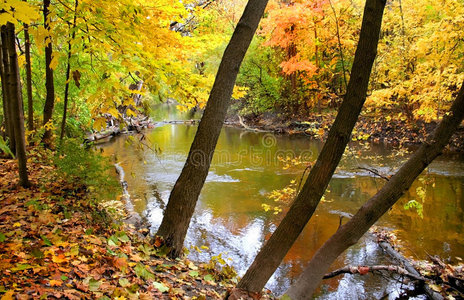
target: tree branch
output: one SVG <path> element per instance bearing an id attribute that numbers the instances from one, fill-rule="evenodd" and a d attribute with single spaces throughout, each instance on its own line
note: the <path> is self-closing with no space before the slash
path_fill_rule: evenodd
<path id="1" fill-rule="evenodd" d="M 355 274 L 364 275 L 368 273 L 372 273 L 376 271 L 386 271 L 399 274 L 400 275 L 405 276 L 418 281 L 423 281 L 427 280 L 424 277 L 409 273 L 407 270 L 399 266 L 389 265 L 378 265 L 374 266 L 346 266 L 342 268 L 333 271 L 325 275 L 324 275 L 323 279 L 327 279 L 332 278 L 345 273 L 351 274 Z"/>

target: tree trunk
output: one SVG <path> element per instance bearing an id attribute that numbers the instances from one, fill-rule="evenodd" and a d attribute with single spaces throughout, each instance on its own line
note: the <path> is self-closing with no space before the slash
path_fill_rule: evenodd
<path id="1" fill-rule="evenodd" d="M 9 139 L 9 146 L 12 153 L 16 153 L 16 143 L 15 139 L 13 121 L 13 117 L 11 107 L 11 99 L 10 90 L 8 84 L 10 81 L 9 75 L 10 76 L 9 68 L 10 64 L 9 60 L 7 42 L 7 28 L 5 24 L 1 29 L 2 51 L 1 49 L 2 55 L 2 83 L 4 106 L 4 112 L 6 125 L 6 129 L 7 135 Z"/>
<path id="2" fill-rule="evenodd" d="M 24 187 L 29 187 L 29 183 L 26 163 L 27 161 L 25 143 L 24 122 L 24 118 L 22 106 L 22 99 L 20 79 L 18 60 L 15 45 L 15 26 L 11 23 L 6 24 L 7 32 L 7 37 L 6 42 L 8 49 L 9 63 L 9 72 L 10 74 L 8 83 L 11 97 L 9 104 L 11 104 L 10 110 L 12 111 L 13 119 L 12 117 L 16 144 L 16 154 L 18 162 L 20 185 Z"/>
<path id="3" fill-rule="evenodd" d="M 29 32 L 29 28 L 28 24 L 24 24 L 25 49 L 26 67 L 26 84 L 28 100 L 28 130 L 33 131 L 34 127 L 33 121 L 34 123 L 33 113 L 32 78 L 32 69 L 31 64 L 30 45 L 31 47 Z"/>
<path id="4" fill-rule="evenodd" d="M 46 99 L 43 112 L 43 125 L 47 124 L 51 120 L 53 112 L 55 97 L 54 87 L 53 70 L 50 66 L 52 59 L 52 54 L 53 52 L 51 36 L 49 35 L 45 39 L 46 48 L 45 46 L 46 77 Z M 49 8 L 50 4 L 50 0 L 43 0 L 44 6 L 43 12 L 44 18 L 44 26 L 46 30 L 50 31 Z M 50 129 L 46 129 L 42 141 L 46 147 L 50 147 L 50 141 L 52 133 Z"/>
<path id="5" fill-rule="evenodd" d="M 70 76 L 71 65 L 72 47 L 71 43 L 75 38 L 75 30 L 77 19 L 77 10 L 79 2 L 76 0 L 75 3 L 74 17 L 73 22 L 72 31 L 68 45 L 67 67 L 66 72 L 66 80 L 64 96 L 64 106 L 62 119 L 61 126 L 60 140 L 62 140 L 64 136 L 65 129 L 67 116 L 67 112 L 69 92 Z"/>
<path id="6" fill-rule="evenodd" d="M 8 114 L 9 112 L 7 104 L 8 104 L 7 90 L 6 79 L 6 75 L 4 71 L 4 65 L 6 65 L 3 60 L 3 44 L 0 36 L 0 76 L 2 92 L 2 101 L 3 113 L 4 117 L 3 119 L 5 131 L 3 133 L 2 131 L 2 136 L 6 142 L 7 139 L 5 138 L 9 137 L 9 118 Z"/>
<path id="7" fill-rule="evenodd" d="M 260 292 L 268 280 L 277 268 L 313 214 L 341 158 L 345 148 L 350 139 L 351 132 L 356 122 L 366 98 L 367 89 L 371 70 L 377 51 L 377 47 L 385 2 L 385 0 L 367 0 L 364 13 L 359 41 L 355 55 L 350 79 L 347 89 L 347 93 L 332 127 L 329 133 L 325 144 L 301 191 L 298 195 L 281 223 L 262 248 L 246 273 L 237 286 L 237 288 L 251 292 Z"/>
<path id="8" fill-rule="evenodd" d="M 433 160 L 441 153 L 443 149 L 448 143 L 452 135 L 457 129 L 462 121 L 464 116 L 464 82 L 459 93 L 451 108 L 451 113 L 445 116 L 431 137 L 425 142 L 421 146 L 414 154 L 381 189 L 381 190 L 359 209 L 352 219 L 338 229 L 336 233 L 318 250 L 298 280 L 290 287 L 286 293 L 291 299 L 306 299 L 311 297 L 325 273 L 338 256 L 349 247 L 355 244 L 370 227 L 386 212 L 390 209 L 403 194 L 407 191 L 414 181 Z"/>
<path id="9" fill-rule="evenodd" d="M 236 78 L 242 61 L 254 35 L 268 0 L 249 0 L 241 18 L 224 53 L 204 114 L 202 118 L 183 169 L 171 192 L 168 204 L 164 213 L 164 217 L 157 234 L 164 238 L 165 244 L 171 248 L 169 255 L 173 259 L 181 254 L 186 233 L 200 193 L 208 173 L 211 161 L 222 126 L 226 115 Z"/>

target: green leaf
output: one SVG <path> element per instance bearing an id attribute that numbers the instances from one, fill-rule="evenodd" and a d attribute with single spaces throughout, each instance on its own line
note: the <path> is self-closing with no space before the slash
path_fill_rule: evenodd
<path id="1" fill-rule="evenodd" d="M 112 235 L 108 240 L 108 242 L 107 242 L 109 246 L 113 246 L 114 247 L 118 246 L 118 238 L 114 235 Z"/>
<path id="2" fill-rule="evenodd" d="M 214 277 L 210 274 L 206 275 L 202 278 L 206 281 L 210 281 L 214 282 Z"/>
<path id="3" fill-rule="evenodd" d="M 121 287 L 126 287 L 130 285 L 130 281 L 128 279 L 124 278 L 120 278 L 119 281 L 119 285 L 120 283 Z"/>
<path id="4" fill-rule="evenodd" d="M 155 277 L 153 273 L 146 268 L 146 266 L 140 263 L 138 263 L 134 269 L 135 274 L 139 277 L 140 277 L 146 280 L 151 279 L 155 279 Z"/>
<path id="5" fill-rule="evenodd" d="M 2 233 L 0 231 L 0 242 L 4 242 L 6 240 L 6 236 Z"/>
<path id="6" fill-rule="evenodd" d="M 41 235 L 41 237 L 45 245 L 50 246 L 52 246 L 52 242 L 44 235 Z"/>
<path id="7" fill-rule="evenodd" d="M 169 287 L 168 287 L 162 283 L 158 282 L 155 282 L 154 281 L 153 286 L 161 292 L 163 293 L 169 291 Z"/>
<path id="8" fill-rule="evenodd" d="M 199 276 L 199 272 L 197 271 L 190 271 L 189 274 L 190 276 L 195 278 Z"/>
<path id="9" fill-rule="evenodd" d="M 3 137 L 0 136 L 0 150 L 14 158 L 15 158 L 14 154 L 13 154 L 8 146 L 7 147 L 6 141 L 3 140 Z"/>
<path id="10" fill-rule="evenodd" d="M 119 240 L 119 241 L 124 242 L 129 242 L 130 240 L 128 236 L 125 234 L 127 233 L 121 232 L 117 234 L 117 236 Z"/>
<path id="11" fill-rule="evenodd" d="M 89 290 L 93 292 L 98 291 L 99 288 L 101 284 L 101 282 L 96 280 L 92 278 L 89 281 Z"/>
<path id="12" fill-rule="evenodd" d="M 16 267 L 12 268 L 11 269 L 12 272 L 21 271 L 28 269 L 30 269 L 34 267 L 28 264 L 16 264 Z"/>

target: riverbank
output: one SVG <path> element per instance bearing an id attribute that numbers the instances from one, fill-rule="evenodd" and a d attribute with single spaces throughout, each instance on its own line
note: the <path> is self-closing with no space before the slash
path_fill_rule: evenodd
<path id="1" fill-rule="evenodd" d="M 4 159 L 0 160 L 0 202 L 2 206 L 0 210 L 0 296 L 4 299 L 25 299 L 45 297 L 50 298 L 83 299 L 135 298 L 142 299 L 221 299 L 225 293 L 236 281 L 234 276 L 217 268 L 216 264 L 212 263 L 195 264 L 187 259 L 173 261 L 165 258 L 166 249 L 157 247 L 161 242 L 150 238 L 146 229 L 137 229 L 124 223 L 124 204 L 118 200 L 99 202 L 92 198 L 99 190 L 90 193 L 86 186 L 58 175 L 55 166 L 46 157 L 52 153 L 44 153 L 39 149 L 34 149 L 29 159 L 29 170 L 32 187 L 27 190 L 18 186 L 16 161 Z"/>
<path id="2" fill-rule="evenodd" d="M 437 126 L 437 122 L 433 122 L 427 123 L 420 120 L 411 121 L 406 118 L 395 118 L 386 113 L 384 114 L 362 114 L 359 119 L 353 131 L 352 137 L 352 141 L 365 141 L 377 144 L 383 144 L 393 147 L 413 147 L 418 145 L 424 141 L 426 137 L 430 135 Z M 336 111 L 324 111 L 322 114 L 314 113 L 305 119 L 290 119 L 286 116 L 272 113 L 265 113 L 258 115 L 251 115 L 240 117 L 233 113 L 229 115 L 226 124 L 230 126 L 242 127 L 248 130 L 274 132 L 274 133 L 295 135 L 294 134 L 305 135 L 323 140 L 325 140 L 330 129 L 336 117 Z M 446 152 L 460 153 L 464 153 L 464 126 L 461 126 L 453 136 L 450 143 L 446 148 Z"/>

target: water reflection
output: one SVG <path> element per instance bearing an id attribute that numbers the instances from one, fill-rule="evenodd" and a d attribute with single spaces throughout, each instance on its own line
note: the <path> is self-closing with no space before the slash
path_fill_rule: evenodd
<path id="1" fill-rule="evenodd" d="M 282 170 L 282 164 L 276 157 L 289 154 L 296 156 L 303 154 L 310 160 L 316 159 L 322 144 L 304 137 L 275 136 L 263 133 L 247 132 L 232 128 L 224 128 L 219 139 L 216 153 L 187 235 L 186 245 L 205 245 L 210 249 L 199 253 L 193 250 L 190 255 L 194 260 L 207 261 L 213 255 L 225 252 L 241 275 L 251 263 L 264 240 L 268 238 L 279 223 L 281 217 L 264 212 L 262 203 L 272 203 L 265 195 L 275 189 L 283 188 L 293 179 L 300 177 L 304 167 Z M 429 168 L 422 181 L 416 181 L 413 186 L 394 208 L 379 221 L 380 225 L 397 229 L 399 238 L 405 241 L 407 252 L 423 258 L 427 253 L 436 254 L 454 260 L 456 256 L 464 256 L 463 219 L 464 197 L 463 193 L 464 177 L 464 161 L 462 157 L 442 157 Z M 349 155 L 344 158 L 325 195 L 325 200 L 317 209 L 314 216 L 267 286 L 277 294 L 283 292 L 300 273 L 314 253 L 338 228 L 341 216 L 354 213 L 360 206 L 380 189 L 384 183 L 383 179 L 373 177 L 372 173 L 358 167 L 374 168 L 387 175 L 394 172 L 406 158 L 391 157 L 388 149 L 377 147 L 365 153 L 354 148 L 355 155 Z M 196 126 L 180 125 L 164 125 L 144 134 L 150 146 L 143 149 L 126 145 L 124 136 L 103 147 L 106 154 L 116 156 L 126 171 L 131 194 L 135 197 L 134 206 L 137 211 L 146 215 L 154 232 L 161 222 L 162 214 L 171 189 L 181 171 L 196 130 Z M 400 290 L 398 283 L 390 278 L 368 275 L 363 277 L 347 275 L 325 281 L 321 291 L 321 297 L 329 299 L 350 299 L 379 298 L 387 294 L 393 300 Z M 381 264 L 389 263 L 371 239 L 363 239 L 362 243 L 352 247 L 335 262 L 333 269 L 350 264 Z M 413 210 L 404 210 L 403 205 L 413 198 L 423 205 L 423 219 Z M 354 290 L 358 298 L 351 298 Z M 161 149 L 156 154 L 152 149 Z"/>

